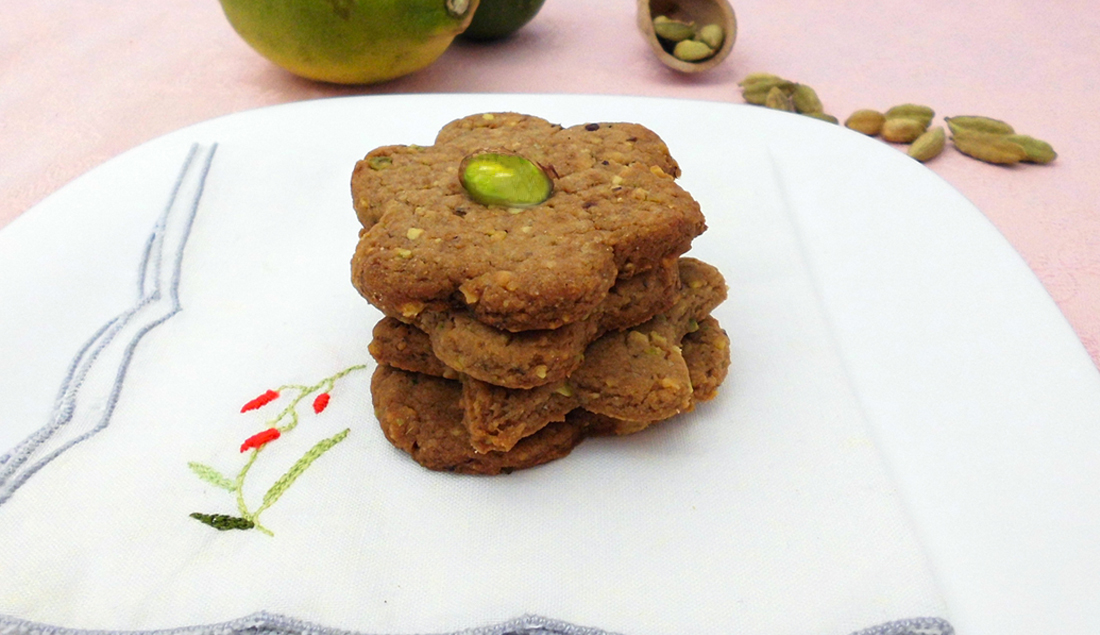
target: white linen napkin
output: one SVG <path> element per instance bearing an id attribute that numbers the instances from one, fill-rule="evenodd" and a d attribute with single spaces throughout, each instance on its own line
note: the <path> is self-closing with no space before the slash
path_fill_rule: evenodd
<path id="1" fill-rule="evenodd" d="M 780 196 L 768 182 L 712 184 L 756 205 L 746 210 L 705 209 L 710 227 L 692 254 L 720 267 L 730 286 L 730 299 L 715 312 L 732 339 L 732 370 L 717 399 L 689 414 L 629 437 L 589 439 L 561 461 L 499 477 L 474 477 L 426 471 L 387 443 L 373 417 L 368 385 L 373 364 L 366 349 L 377 314 L 351 287 L 347 269 L 358 229 L 345 193 L 348 165 L 312 161 L 303 182 L 301 165 L 226 144 L 200 147 L 188 158 L 165 213 L 149 212 L 145 248 L 131 254 L 138 292 L 75 350 L 50 415 L 38 431 L 0 458 L 0 633 L 179 630 L 186 633 L 271 632 L 302 633 L 717 633 L 865 635 L 952 633 L 936 584 L 871 439 L 825 323 Z M 274 439 L 264 432 L 293 418 L 297 425 Z M 252 527 L 232 519 L 260 512 Z"/>

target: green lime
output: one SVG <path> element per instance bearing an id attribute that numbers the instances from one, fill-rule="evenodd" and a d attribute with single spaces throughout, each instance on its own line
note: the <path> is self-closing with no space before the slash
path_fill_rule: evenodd
<path id="1" fill-rule="evenodd" d="M 262 55 L 290 72 L 310 79 L 345 84 L 366 84 L 386 81 L 418 70 L 435 61 L 467 26 L 477 6 L 477 0 L 219 0 L 231 25 L 246 42 Z"/>
<path id="2" fill-rule="evenodd" d="M 481 0 L 472 20 L 468 28 L 463 32 L 462 37 L 473 40 L 490 40 L 503 38 L 517 31 L 535 17 L 543 5 L 544 0 Z"/>

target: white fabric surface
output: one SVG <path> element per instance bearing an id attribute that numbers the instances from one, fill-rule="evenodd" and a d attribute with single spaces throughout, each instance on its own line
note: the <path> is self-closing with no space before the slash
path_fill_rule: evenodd
<path id="1" fill-rule="evenodd" d="M 771 182 L 723 180 L 721 165 L 690 177 L 723 206 L 704 206 L 710 227 L 691 254 L 719 265 L 731 287 L 730 299 L 714 313 L 732 337 L 732 371 L 717 400 L 688 415 L 632 437 L 588 440 L 559 462 L 501 477 L 482 478 L 427 472 L 386 443 L 370 411 L 368 342 L 377 313 L 349 286 L 347 266 L 358 228 L 346 197 L 349 165 L 341 152 L 289 153 L 223 143 L 217 151 L 182 259 L 179 311 L 138 339 L 107 426 L 31 474 L 0 505 L 0 629 L 28 629 L 33 622 L 82 629 L 152 629 L 222 623 L 266 611 L 330 628 L 373 633 L 451 632 L 533 615 L 614 632 L 641 634 L 678 632 L 842 635 L 906 617 L 944 617 L 947 612 L 843 370 L 782 201 Z M 65 365 L 99 326 L 135 302 L 134 275 L 162 204 L 117 213 L 125 222 L 76 249 L 111 253 L 101 264 L 67 262 L 10 284 L 61 283 L 65 306 L 97 308 L 66 320 L 65 336 L 34 341 L 35 354 L 50 362 L 52 391 L 62 383 Z M 260 452 L 243 494 L 254 510 L 268 487 L 315 443 L 347 429 L 349 435 L 316 460 L 262 517 L 272 536 L 256 531 L 217 531 L 187 516 L 193 512 L 236 514 L 233 495 L 197 478 L 187 465 L 197 461 L 233 476 L 248 458 L 237 447 L 288 402 L 286 397 L 255 412 L 239 413 L 244 402 L 280 384 L 309 385 L 358 363 L 368 366 L 336 381 L 328 409 L 315 415 L 302 400 L 300 425 Z M 149 191 L 137 201 L 168 200 L 173 175 L 162 171 L 183 161 L 183 147 L 176 142 L 168 159 L 125 166 Z M 100 425 L 113 375 L 88 385 L 70 429 Z M 63 193 L 71 199 L 106 205 L 120 177 L 108 173 L 105 183 Z M 22 259 L 17 245 L 40 235 L 45 222 L 0 245 L 5 258 Z M 48 403 L 28 408 L 48 421 Z M 80 274 L 105 284 L 79 286 Z"/>

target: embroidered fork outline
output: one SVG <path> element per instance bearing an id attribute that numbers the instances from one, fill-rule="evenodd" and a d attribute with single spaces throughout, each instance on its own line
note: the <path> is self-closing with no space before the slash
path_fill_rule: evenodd
<path id="1" fill-rule="evenodd" d="M 0 507 L 31 477 L 64 452 L 93 436 L 108 426 L 122 389 L 129 363 L 141 339 L 149 332 L 182 310 L 179 293 L 183 254 L 198 208 L 217 145 L 203 146 L 195 143 L 189 150 L 165 208 L 158 218 L 146 242 L 138 270 L 136 303 L 101 326 L 75 355 L 62 382 L 49 418 L 49 422 L 0 458 Z"/>

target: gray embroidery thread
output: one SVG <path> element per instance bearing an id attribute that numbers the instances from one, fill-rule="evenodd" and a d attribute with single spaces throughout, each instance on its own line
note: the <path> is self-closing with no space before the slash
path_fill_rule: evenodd
<path id="1" fill-rule="evenodd" d="M 99 328 L 74 356 L 60 387 L 48 423 L 0 458 L 0 507 L 36 473 L 67 450 L 90 438 L 108 426 L 122 389 L 129 363 L 138 344 L 145 335 L 180 311 L 179 286 L 184 248 L 189 237 L 217 145 L 203 147 L 196 144 L 191 147 L 165 207 L 146 242 L 138 271 L 137 296 L 134 304 Z"/>

